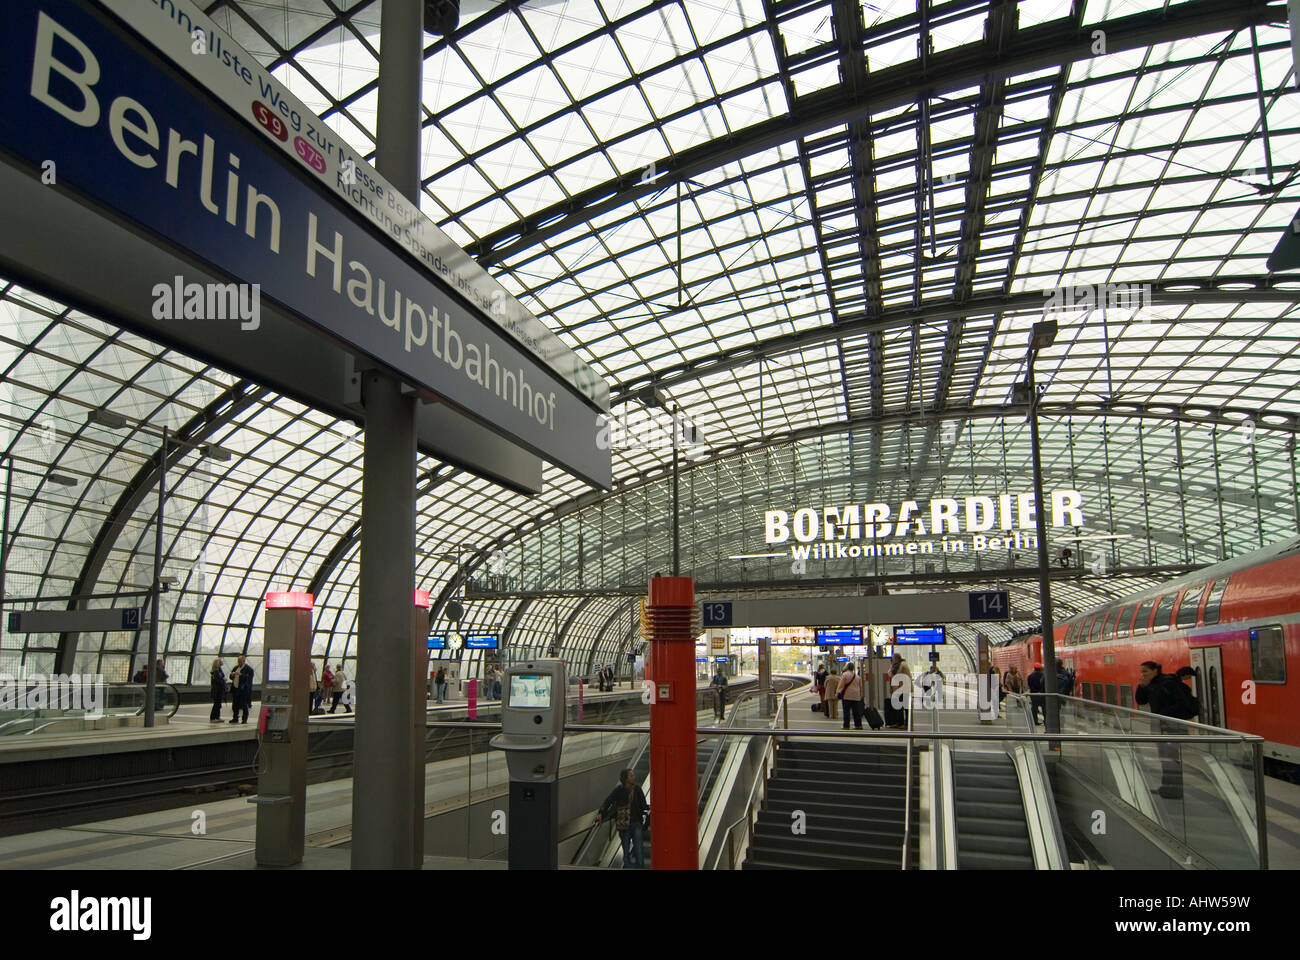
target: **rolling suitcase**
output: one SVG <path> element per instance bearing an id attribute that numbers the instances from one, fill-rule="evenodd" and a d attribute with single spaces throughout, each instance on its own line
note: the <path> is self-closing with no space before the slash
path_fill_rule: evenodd
<path id="1" fill-rule="evenodd" d="M 872 730 L 880 730 L 884 725 L 884 721 L 879 712 L 875 707 L 867 705 L 865 709 L 865 713 L 868 724 Z"/>
<path id="2" fill-rule="evenodd" d="M 815 702 L 811 704 L 811 708 L 812 712 L 822 712 L 823 704 L 819 702 Z"/>

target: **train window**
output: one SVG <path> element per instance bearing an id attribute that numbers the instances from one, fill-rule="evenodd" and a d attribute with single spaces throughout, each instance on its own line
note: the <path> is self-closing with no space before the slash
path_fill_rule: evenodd
<path id="1" fill-rule="evenodd" d="M 1286 683 L 1285 647 L 1282 629 L 1279 625 L 1255 629 L 1251 629 L 1249 633 L 1252 675 L 1253 681 L 1265 683 Z"/>
<path id="2" fill-rule="evenodd" d="M 1112 705 L 1118 705 L 1117 686 L 1114 682 L 1108 682 L 1105 684 L 1106 690 L 1106 702 Z"/>
<path id="3" fill-rule="evenodd" d="M 1204 594 L 1206 584 L 1187 588 L 1184 592 L 1178 606 L 1176 617 L 1176 624 L 1179 629 L 1188 629 L 1196 626 L 1200 601 Z"/>
<path id="4" fill-rule="evenodd" d="M 1127 684 L 1120 686 L 1120 706 L 1133 708 L 1133 696 L 1132 687 Z"/>
<path id="5" fill-rule="evenodd" d="M 1133 607 L 1126 606 L 1121 608 L 1116 627 L 1116 635 L 1120 637 L 1124 637 L 1129 635 L 1130 631 L 1129 627 L 1132 619 Z"/>
<path id="6" fill-rule="evenodd" d="M 1146 634 L 1148 631 L 1151 609 L 1154 600 L 1148 600 L 1141 603 L 1137 610 L 1132 629 L 1132 635 Z"/>
<path id="7" fill-rule="evenodd" d="M 1176 597 L 1175 593 L 1163 596 L 1157 606 L 1151 630 L 1155 632 L 1166 631 L 1170 629 L 1170 620 Z"/>
<path id="8" fill-rule="evenodd" d="M 1219 623 L 1221 602 L 1230 578 L 1224 578 L 1213 583 L 1206 603 L 1203 623 L 1207 625 Z"/>

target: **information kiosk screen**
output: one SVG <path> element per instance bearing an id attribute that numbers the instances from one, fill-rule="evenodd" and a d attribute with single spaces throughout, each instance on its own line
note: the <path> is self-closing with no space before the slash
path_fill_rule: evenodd
<path id="1" fill-rule="evenodd" d="M 273 683 L 288 683 L 290 679 L 290 667 L 291 651 L 283 648 L 272 648 L 267 651 L 267 681 Z"/>
<path id="2" fill-rule="evenodd" d="M 532 709 L 549 707 L 551 703 L 551 689 L 552 679 L 550 675 L 511 675 L 511 682 L 509 703 L 512 708 L 525 708 Z"/>

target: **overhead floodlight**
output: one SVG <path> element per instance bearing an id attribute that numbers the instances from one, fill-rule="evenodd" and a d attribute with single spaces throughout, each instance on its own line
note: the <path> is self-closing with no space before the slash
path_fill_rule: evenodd
<path id="1" fill-rule="evenodd" d="M 45 479 L 52 483 L 63 486 L 75 486 L 78 481 L 74 478 L 64 475 L 56 473 L 49 473 L 45 475 Z"/>
<path id="2" fill-rule="evenodd" d="M 217 462 L 229 462 L 232 456 L 230 451 L 216 444 L 204 444 L 200 449 L 203 456 Z"/>
<path id="3" fill-rule="evenodd" d="M 93 409 L 87 414 L 87 423 L 99 425 L 112 429 L 124 429 L 128 424 L 127 418 L 102 407 Z"/>
<path id="4" fill-rule="evenodd" d="M 455 31 L 459 23 L 460 5 L 459 0 L 425 0 L 424 7 L 424 31 L 439 36 L 445 36 Z"/>
<path id="5" fill-rule="evenodd" d="M 632 397 L 645 406 L 666 409 L 668 404 L 668 399 L 666 395 L 652 385 L 639 389 Z"/>
<path id="6" fill-rule="evenodd" d="M 1051 346 L 1055 341 L 1058 329 L 1057 321 L 1049 319 L 1036 322 L 1033 324 L 1031 345 L 1037 351 Z"/>

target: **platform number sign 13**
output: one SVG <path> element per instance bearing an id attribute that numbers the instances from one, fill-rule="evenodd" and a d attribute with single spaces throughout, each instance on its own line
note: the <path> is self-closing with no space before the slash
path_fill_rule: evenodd
<path id="1" fill-rule="evenodd" d="M 970 621 L 992 621 L 1009 619 L 1009 596 L 1007 591 L 976 591 L 968 593 L 969 603 Z"/>
<path id="2" fill-rule="evenodd" d="M 732 625 L 732 602 L 703 602 L 702 607 L 702 623 L 704 627 L 727 627 Z"/>

